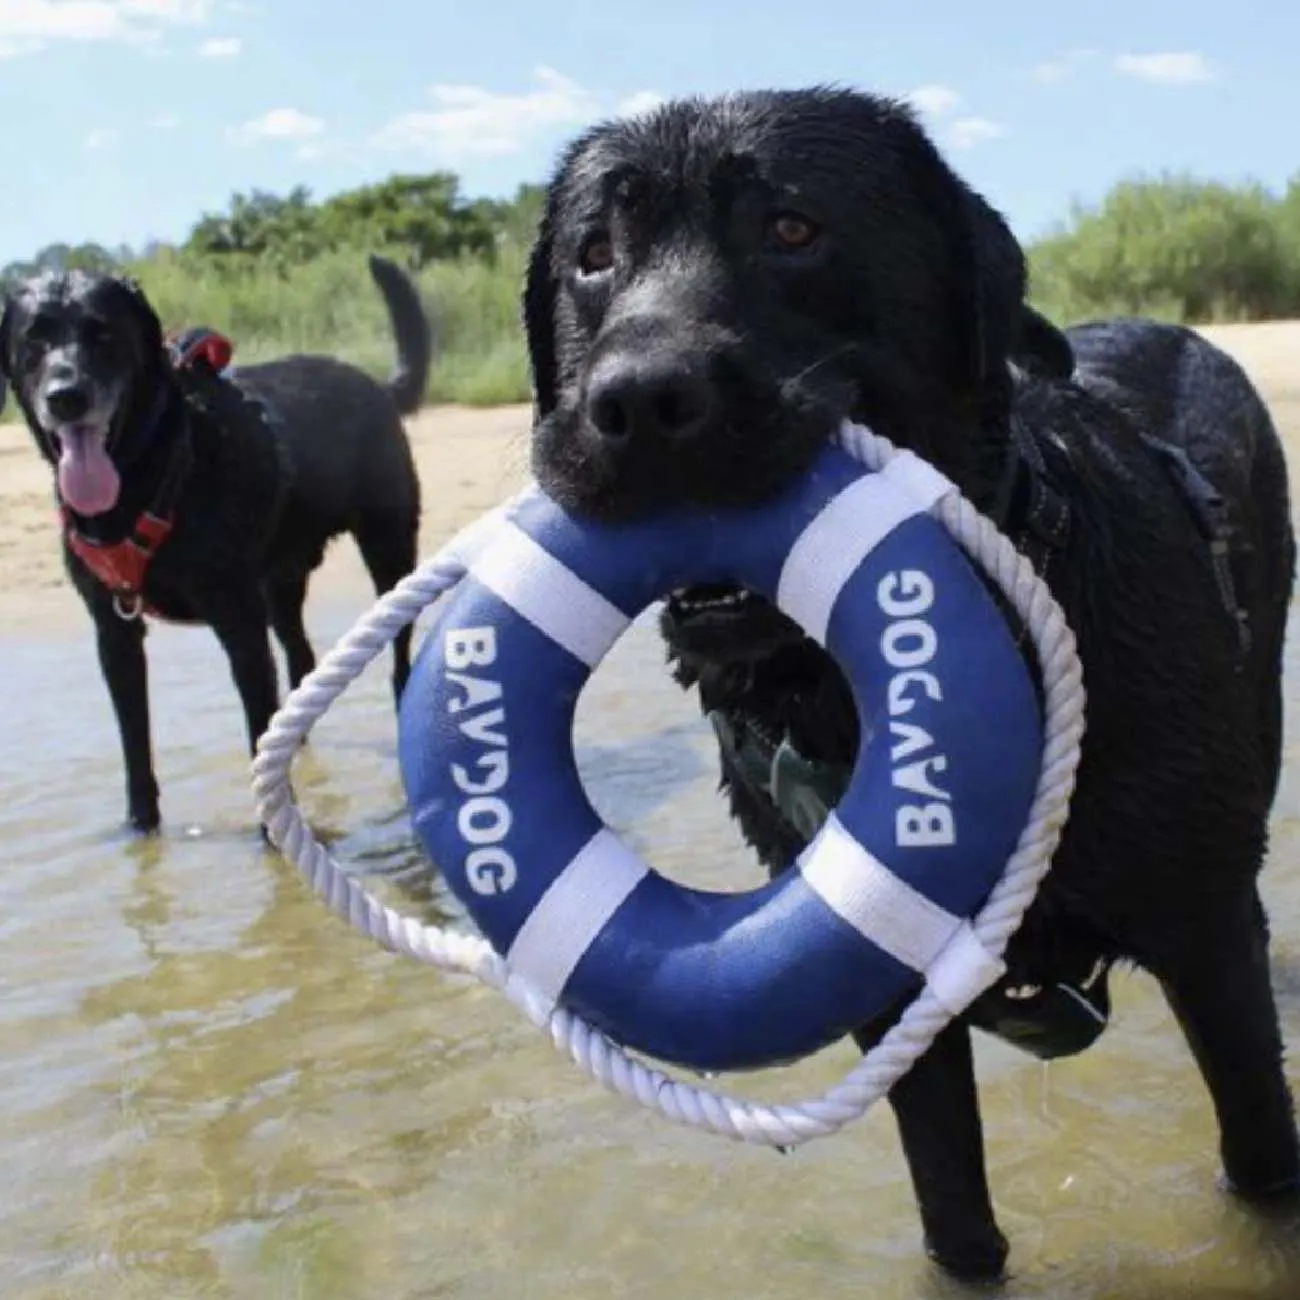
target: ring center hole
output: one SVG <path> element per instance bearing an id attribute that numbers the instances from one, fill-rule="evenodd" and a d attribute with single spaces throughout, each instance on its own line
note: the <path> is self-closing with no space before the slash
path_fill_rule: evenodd
<path id="1" fill-rule="evenodd" d="M 764 883 L 767 875 L 743 841 L 718 788 L 719 764 L 716 735 L 700 711 L 697 695 L 676 685 L 665 664 L 664 644 L 657 628 L 658 605 L 643 613 L 594 672 L 579 701 L 575 717 L 574 740 L 579 772 L 588 798 L 604 822 L 658 873 L 687 886 L 721 892 L 745 892 Z"/>

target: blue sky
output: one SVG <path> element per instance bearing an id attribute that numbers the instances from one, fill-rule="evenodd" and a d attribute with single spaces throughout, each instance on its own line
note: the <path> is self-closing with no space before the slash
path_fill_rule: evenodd
<path id="1" fill-rule="evenodd" d="M 1006 214 L 1021 237 L 1033 237 L 1063 215 L 1072 198 L 1095 199 L 1122 176 L 1169 167 L 1234 181 L 1250 176 L 1279 187 L 1300 167 L 1300 5 L 1290 0 L 1089 0 L 1085 5 L 1021 0 L 537 0 L 180 0 L 0 0 L 0 266 L 53 241 L 139 244 L 149 237 L 179 239 L 201 212 L 222 207 L 235 189 L 308 187 L 319 196 L 401 170 L 455 169 L 471 195 L 508 193 L 520 180 L 541 178 L 563 139 L 596 117 L 673 94 L 828 81 L 914 96 L 952 162 Z"/>

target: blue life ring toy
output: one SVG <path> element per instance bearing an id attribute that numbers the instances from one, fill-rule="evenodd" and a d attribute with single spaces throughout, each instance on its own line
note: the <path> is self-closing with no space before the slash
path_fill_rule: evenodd
<path id="1" fill-rule="evenodd" d="M 903 452 L 874 474 L 833 444 L 780 495 L 759 509 L 681 513 L 610 526 L 574 517 L 537 489 L 525 494 L 487 536 L 459 586 L 443 599 L 417 656 L 399 710 L 399 762 L 416 834 L 452 890 L 513 975 L 626 1047 L 664 1061 L 708 1071 L 758 1068 L 797 1060 L 829 1045 L 925 985 L 956 1015 L 999 977 L 1003 964 L 981 947 L 970 924 L 1001 876 L 1029 815 L 1042 757 L 1042 721 L 1032 681 L 1003 616 L 960 547 L 927 511 L 954 486 L 924 461 Z M 829 651 L 852 685 L 865 742 L 841 802 L 790 870 L 748 893 L 687 889 L 653 872 L 603 823 L 583 791 L 572 748 L 575 704 L 592 671 L 639 613 L 676 587 L 712 582 L 737 582 L 772 600 Z"/>

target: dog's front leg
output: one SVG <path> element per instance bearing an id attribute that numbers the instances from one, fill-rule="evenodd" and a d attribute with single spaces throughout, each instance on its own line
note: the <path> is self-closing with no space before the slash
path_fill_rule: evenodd
<path id="1" fill-rule="evenodd" d="M 997 1225 L 989 1192 L 970 1032 L 964 1023 L 953 1022 L 941 1032 L 932 1045 L 893 1088 L 888 1096 L 896 1117 L 922 1221 L 927 1254 L 950 1274 L 967 1281 L 996 1281 L 1002 1277 L 1009 1244 Z M 853 1035 L 865 1052 L 884 1034 L 880 1026 Z"/>
<path id="2" fill-rule="evenodd" d="M 118 723 L 125 768 L 128 821 L 133 830 L 144 832 L 155 831 L 160 824 L 159 791 L 152 763 L 151 736 L 146 657 L 144 648 L 145 626 L 141 618 L 126 620 L 117 615 L 106 598 L 91 607 L 96 626 L 98 657 Z"/>

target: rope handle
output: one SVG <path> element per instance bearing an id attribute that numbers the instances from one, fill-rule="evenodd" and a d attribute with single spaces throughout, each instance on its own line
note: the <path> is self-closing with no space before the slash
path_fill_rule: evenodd
<path id="1" fill-rule="evenodd" d="M 834 1133 L 860 1117 L 904 1075 L 953 1017 L 925 986 L 894 1025 L 840 1082 L 819 1096 L 794 1103 L 766 1103 L 739 1098 L 677 1079 L 640 1062 L 595 1028 L 524 984 L 482 937 L 418 921 L 387 906 L 347 876 L 307 826 L 292 797 L 288 771 L 304 737 L 333 702 L 402 629 L 466 574 L 468 562 L 516 497 L 471 524 L 376 603 L 289 696 L 260 739 L 252 768 L 254 798 L 271 841 L 338 915 L 383 946 L 444 970 L 469 974 L 504 993 L 565 1054 L 609 1090 L 657 1111 L 672 1121 L 748 1143 L 786 1150 Z M 1068 816 L 1084 728 L 1085 695 L 1075 639 L 1047 585 L 996 526 L 956 491 L 942 497 L 933 512 L 950 534 L 990 576 L 1026 623 L 1041 665 L 1045 698 L 1044 743 L 1039 779 L 1027 822 L 1003 875 L 971 926 L 988 954 L 1000 958 L 1048 870 Z M 847 422 L 839 431 L 838 444 L 870 470 L 879 471 L 898 453 L 888 440 Z"/>

